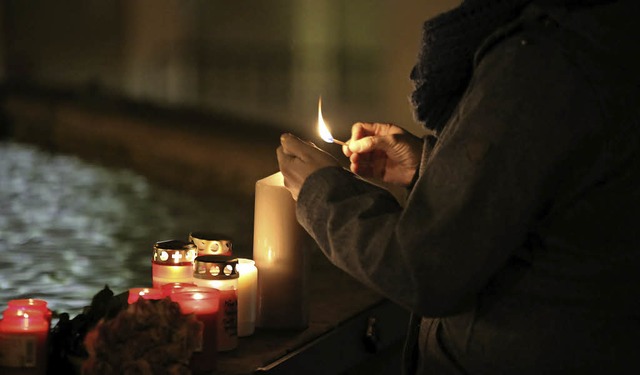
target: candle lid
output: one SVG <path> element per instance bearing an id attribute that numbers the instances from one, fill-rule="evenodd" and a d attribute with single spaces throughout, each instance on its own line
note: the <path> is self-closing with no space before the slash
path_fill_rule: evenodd
<path id="1" fill-rule="evenodd" d="M 225 256 L 215 255 L 203 255 L 196 258 L 194 262 L 194 272 L 193 277 L 201 279 L 214 280 L 234 279 L 239 277 L 237 270 L 238 259 Z"/>
<path id="2" fill-rule="evenodd" d="M 189 234 L 189 240 L 197 246 L 199 255 L 226 255 L 230 256 L 232 253 L 232 240 L 229 236 L 222 234 L 212 232 L 200 231 L 195 231 Z"/>
<path id="3" fill-rule="evenodd" d="M 192 264 L 197 254 L 197 247 L 192 243 L 179 240 L 166 240 L 164 241 L 159 241 L 154 244 L 153 255 L 153 262 L 157 264 L 175 265 L 178 264 Z"/>

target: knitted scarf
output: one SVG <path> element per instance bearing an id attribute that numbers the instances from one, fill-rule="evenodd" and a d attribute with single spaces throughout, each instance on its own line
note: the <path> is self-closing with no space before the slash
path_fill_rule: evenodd
<path id="1" fill-rule="evenodd" d="M 414 92 L 410 95 L 416 120 L 422 123 L 424 127 L 439 133 L 445 125 L 466 89 L 471 77 L 473 55 L 482 42 L 498 28 L 515 19 L 521 11 L 531 0 L 464 0 L 461 5 L 426 22 L 423 27 L 423 39 L 417 63 L 412 70 L 410 77 L 414 84 Z M 570 7 L 608 2 L 613 0 L 547 0 L 547 1 Z"/>

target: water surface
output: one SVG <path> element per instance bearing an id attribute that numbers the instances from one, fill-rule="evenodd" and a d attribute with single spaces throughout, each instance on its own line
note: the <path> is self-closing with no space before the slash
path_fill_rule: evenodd
<path id="1" fill-rule="evenodd" d="M 0 310 L 4 310 L 8 300 L 18 298 L 41 298 L 47 300 L 51 308 L 58 312 L 68 312 L 73 316 L 89 303 L 93 295 L 107 284 L 116 294 L 134 287 L 151 285 L 151 250 L 155 241 L 169 239 L 187 239 L 190 231 L 208 230 L 224 233 L 241 240 L 235 243 L 236 255 L 243 256 L 250 252 L 250 234 L 252 230 L 252 207 L 248 201 L 242 203 L 224 196 L 217 196 L 214 191 L 208 198 L 194 197 L 182 192 L 165 189 L 154 185 L 144 177 L 129 170 L 110 168 L 90 163 L 69 155 L 52 154 L 31 146 L 8 142 L 0 142 Z"/>

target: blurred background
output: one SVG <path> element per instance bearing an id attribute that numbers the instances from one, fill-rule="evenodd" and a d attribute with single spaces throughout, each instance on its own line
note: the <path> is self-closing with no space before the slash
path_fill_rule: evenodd
<path id="1" fill-rule="evenodd" d="M 224 113 L 308 135 L 309 129 L 315 122 L 317 99 L 321 94 L 324 99 L 326 120 L 332 124 L 335 137 L 347 138 L 350 123 L 361 120 L 393 122 L 420 132 L 413 120 L 407 98 L 412 88 L 408 76 L 415 61 L 424 20 L 455 5 L 457 0 L 409 0 L 405 1 L 329 0 L 321 1 L 299 0 L 243 1 L 200 0 L 73 0 L 61 2 L 42 0 L 3 0 L 0 4 L 2 35 L 0 74 L 4 83 L 68 91 L 88 95 L 117 96 L 167 107 L 186 107 L 207 112 Z"/>
<path id="2" fill-rule="evenodd" d="M 254 181 L 278 171 L 275 154 L 280 132 L 289 131 L 311 140 L 347 163 L 338 146 L 322 143 L 316 131 L 318 97 L 322 96 L 324 117 L 336 138 L 348 140 L 353 121 L 393 122 L 421 135 L 421 129 L 413 120 L 408 98 L 413 88 L 408 75 L 416 59 L 423 21 L 456 5 L 459 1 L 280 0 L 258 1 L 182 0 L 1 0 L 0 5 L 0 209 L 0 309 L 9 298 L 40 297 L 51 300 L 53 309 L 78 312 L 105 283 L 117 292 L 146 283 L 150 277 L 150 255 L 153 242 L 173 238 L 185 240 L 192 229 L 229 233 L 240 256 L 251 256 Z"/>

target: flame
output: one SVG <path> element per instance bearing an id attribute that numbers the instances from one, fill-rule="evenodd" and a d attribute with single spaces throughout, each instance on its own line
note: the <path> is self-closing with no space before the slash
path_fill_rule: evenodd
<path id="1" fill-rule="evenodd" d="M 334 142 L 334 138 L 333 138 L 329 129 L 325 123 L 322 115 L 321 104 L 321 98 L 319 98 L 318 107 L 318 129 L 320 136 L 325 142 L 332 143 Z"/>

